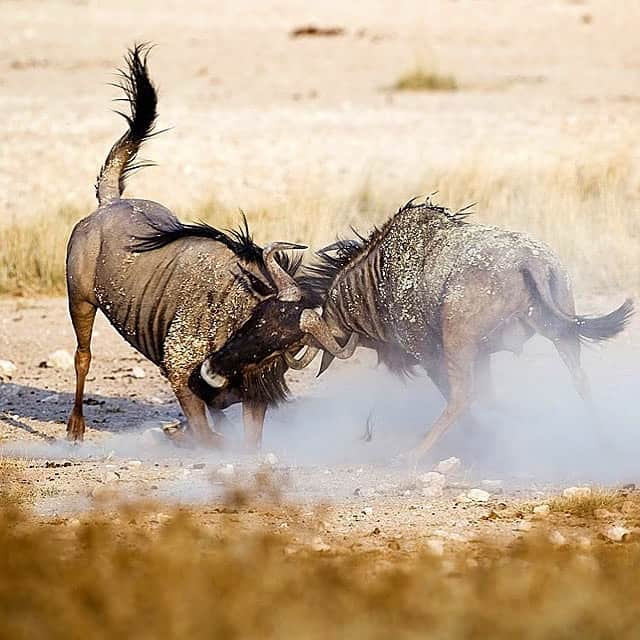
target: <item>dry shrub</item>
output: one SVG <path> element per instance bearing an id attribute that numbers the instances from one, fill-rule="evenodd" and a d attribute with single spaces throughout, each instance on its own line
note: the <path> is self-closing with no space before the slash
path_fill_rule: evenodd
<path id="1" fill-rule="evenodd" d="M 70 525 L 60 520 L 44 522 L 27 514 L 15 501 L 5 499 L 0 517 L 0 638 L 98 639 L 103 638 L 330 638 L 493 638 L 636 638 L 640 627 L 638 619 L 640 544 L 601 545 L 589 553 L 533 540 L 505 549 L 480 544 L 472 551 L 462 549 L 439 559 L 424 553 L 413 556 L 387 549 L 365 552 L 340 549 L 319 554 L 283 536 L 242 531 L 231 519 L 220 518 L 216 527 L 201 525 L 196 514 L 175 511 L 166 523 L 158 525 L 151 510 L 130 508 L 107 516 L 88 514 Z"/>
<path id="2" fill-rule="evenodd" d="M 596 150 L 579 160 L 569 158 L 550 161 L 494 157 L 484 149 L 428 160 L 417 175 L 392 183 L 383 175 L 372 175 L 360 185 L 344 185 L 331 191 L 323 187 L 292 185 L 286 198 L 268 202 L 246 213 L 257 241 L 290 240 L 318 247 L 333 240 L 337 234 L 350 235 L 350 224 L 363 232 L 387 219 L 397 207 L 412 196 L 437 191 L 436 201 L 454 208 L 477 202 L 472 220 L 527 232 L 549 244 L 567 265 L 580 294 L 602 293 L 619 295 L 640 293 L 640 218 L 637 207 L 640 184 L 631 151 L 624 149 Z M 65 208 L 52 215 L 0 228 L 0 294 L 61 294 L 64 290 L 64 257 L 66 242 L 74 221 L 85 213 Z M 237 227 L 241 219 L 237 207 L 211 199 L 194 205 L 186 214 L 187 219 L 201 219 L 222 228 Z"/>
<path id="3" fill-rule="evenodd" d="M 455 91 L 459 88 L 456 80 L 454 76 L 447 74 L 442 74 L 432 70 L 428 70 L 419 65 L 401 75 L 392 86 L 393 90 L 398 91 Z"/>

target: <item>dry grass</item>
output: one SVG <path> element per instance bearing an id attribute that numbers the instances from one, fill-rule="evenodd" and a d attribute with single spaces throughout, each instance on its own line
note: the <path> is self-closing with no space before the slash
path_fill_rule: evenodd
<path id="1" fill-rule="evenodd" d="M 411 555 L 389 548 L 366 552 L 342 548 L 320 553 L 285 536 L 247 531 L 222 514 L 214 524 L 203 525 L 197 514 L 177 511 L 164 523 L 149 508 L 126 509 L 111 515 L 88 514 L 75 521 L 38 520 L 5 496 L 0 518 L 0 604 L 0 639 L 45 638 L 71 640 L 83 638 L 301 638 L 439 638 L 554 638 L 565 639 L 636 638 L 639 630 L 637 603 L 640 598 L 640 544 L 596 545 L 591 551 L 557 548 L 534 538 L 506 549 L 484 544 L 447 553 L 442 559 L 425 553 Z"/>
<path id="2" fill-rule="evenodd" d="M 593 490 L 590 495 L 565 497 L 561 496 L 556 497 L 549 501 L 550 510 L 555 513 L 562 513 L 581 518 L 592 518 L 597 515 L 598 511 L 616 514 L 624 514 L 628 517 L 633 516 L 637 519 L 640 514 L 640 501 L 637 493 L 631 493 L 624 491 L 603 490 Z"/>
<path id="3" fill-rule="evenodd" d="M 432 70 L 428 70 L 418 65 L 409 71 L 401 75 L 393 85 L 393 90 L 398 91 L 456 91 L 459 87 L 454 75 L 441 74 Z"/>
<path id="4" fill-rule="evenodd" d="M 604 293 L 619 296 L 640 293 L 640 217 L 637 210 L 640 182 L 631 150 L 616 149 L 605 152 L 599 149 L 579 160 L 572 159 L 505 161 L 483 150 L 430 160 L 415 177 L 408 176 L 401 181 L 372 176 L 362 184 L 344 187 L 329 193 L 321 188 L 292 186 L 284 201 L 266 202 L 261 208 L 246 211 L 257 240 L 263 242 L 275 239 L 302 241 L 317 247 L 341 234 L 350 234 L 349 226 L 354 225 L 362 231 L 385 220 L 401 204 L 411 196 L 438 190 L 436 200 L 453 208 L 477 201 L 475 220 L 526 232 L 549 243 L 565 262 L 576 283 L 578 294 Z M 64 290 L 64 257 L 66 242 L 74 221 L 85 213 L 66 208 L 50 216 L 0 228 L 0 294 L 61 294 Z M 235 227 L 239 221 L 238 208 L 212 200 L 195 204 L 186 217 L 203 219 L 221 227 Z"/>

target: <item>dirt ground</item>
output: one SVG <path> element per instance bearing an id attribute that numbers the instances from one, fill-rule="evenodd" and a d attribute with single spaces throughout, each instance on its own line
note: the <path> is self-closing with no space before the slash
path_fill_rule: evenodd
<path id="1" fill-rule="evenodd" d="M 159 504 L 156 520 L 162 521 L 164 510 L 180 505 L 194 509 L 202 523 L 213 523 L 230 513 L 242 527 L 286 529 L 299 543 L 322 549 L 374 548 L 409 551 L 431 544 L 439 554 L 441 547 L 465 545 L 488 539 L 509 542 L 542 525 L 575 542 L 596 536 L 621 518 L 612 512 L 606 521 L 586 522 L 559 515 L 542 516 L 532 513 L 533 506 L 546 503 L 569 483 L 545 475 L 509 473 L 488 478 L 464 457 L 460 468 L 446 474 L 444 491 L 433 496 L 421 478 L 439 458 L 432 459 L 415 471 L 383 441 L 376 456 L 365 455 L 367 443 L 353 443 L 364 434 L 365 423 L 352 415 L 353 435 L 331 427 L 331 414 L 325 420 L 308 416 L 309 406 L 294 411 L 305 395 L 316 396 L 319 403 L 311 411 L 342 400 L 312 379 L 312 370 L 291 373 L 292 409 L 282 408 L 266 421 L 266 449 L 259 455 L 247 455 L 238 450 L 222 452 L 180 449 L 167 442 L 159 428 L 180 418 L 179 407 L 157 369 L 132 350 L 99 314 L 93 344 L 94 357 L 85 400 L 88 429 L 83 445 L 71 445 L 64 440 L 66 419 L 72 403 L 74 369 L 44 366 L 52 352 L 61 348 L 73 353 L 73 338 L 64 300 L 0 300 L 0 356 L 12 359 L 18 368 L 12 379 L 0 384 L 0 461 L 16 472 L 4 481 L 43 517 L 68 523 L 90 508 L 108 508 L 124 502 L 149 501 Z M 371 364 L 363 354 L 346 363 L 339 380 L 353 380 Z M 236 407 L 228 412 L 232 426 L 227 430 L 231 443 L 240 439 L 240 417 Z M 400 417 L 393 436 L 406 447 L 415 433 L 405 434 Z M 634 348 L 636 330 L 619 347 L 623 352 Z M 324 441 L 345 453 L 313 451 Z M 462 450 L 454 443 L 437 452 L 444 457 Z M 488 491 L 482 502 L 468 498 L 472 489 Z M 274 437 L 274 432 L 296 422 L 297 430 Z M 286 444 L 288 436 L 298 440 L 297 447 Z"/>

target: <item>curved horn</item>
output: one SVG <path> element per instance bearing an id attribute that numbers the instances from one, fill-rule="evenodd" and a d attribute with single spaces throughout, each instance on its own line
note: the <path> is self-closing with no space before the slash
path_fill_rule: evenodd
<path id="1" fill-rule="evenodd" d="M 284 358 L 289 368 L 296 370 L 301 370 L 308 366 L 313 360 L 319 351 L 318 347 L 307 345 L 307 348 L 303 355 L 298 359 L 289 352 L 284 352 Z"/>
<path id="2" fill-rule="evenodd" d="M 307 246 L 285 242 L 272 242 L 263 249 L 263 260 L 271 278 L 276 286 L 278 292 L 277 296 L 278 300 L 285 302 L 297 302 L 301 300 L 302 296 L 302 292 L 293 278 L 278 263 L 275 256 L 277 251 L 291 249 L 307 249 Z"/>
<path id="3" fill-rule="evenodd" d="M 213 388 L 222 388 L 226 386 L 228 382 L 225 376 L 223 376 L 214 372 L 211 368 L 207 359 L 202 364 L 200 368 L 200 372 L 201 376 L 206 383 Z"/>
<path id="4" fill-rule="evenodd" d="M 316 312 L 311 309 L 306 309 L 301 313 L 299 326 L 302 331 L 313 336 L 323 349 L 339 359 L 348 359 L 354 352 L 358 342 L 358 335 L 354 333 L 351 334 L 347 343 L 344 347 L 340 346 L 331 333 L 327 324 Z"/>

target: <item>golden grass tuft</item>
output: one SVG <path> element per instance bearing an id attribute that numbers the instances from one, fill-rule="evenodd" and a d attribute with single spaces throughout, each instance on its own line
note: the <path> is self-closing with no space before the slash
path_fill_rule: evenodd
<path id="1" fill-rule="evenodd" d="M 1 638 L 98 639 L 119 637 L 161 640 L 165 638 L 347 638 L 493 638 L 636 638 L 638 632 L 637 603 L 640 598 L 640 544 L 598 545 L 589 551 L 555 547 L 536 538 L 504 549 L 488 544 L 448 551 L 442 559 L 425 553 L 409 554 L 383 547 L 366 552 L 344 546 L 320 553 L 285 535 L 246 531 L 230 517 L 217 514 L 217 521 L 203 523 L 197 512 L 173 511 L 160 521 L 149 507 L 131 507 L 109 514 L 89 513 L 68 522 L 57 517 L 46 521 L 29 515 L 17 502 L 5 499 L 0 514 L 0 584 Z"/>
<path id="2" fill-rule="evenodd" d="M 418 64 L 417 66 L 401 75 L 392 86 L 393 90 L 398 91 L 456 91 L 459 87 L 457 82 L 454 76 L 449 74 L 442 74 L 432 70 L 428 70 Z"/>
<path id="3" fill-rule="evenodd" d="M 640 494 L 635 492 L 618 491 L 599 489 L 592 491 L 589 495 L 564 497 L 559 495 L 548 502 L 551 512 L 566 514 L 581 518 L 592 518 L 596 516 L 598 511 L 609 512 L 619 514 L 624 512 L 626 516 L 640 515 Z"/>
<path id="4" fill-rule="evenodd" d="M 548 243 L 565 263 L 576 285 L 577 295 L 604 294 L 619 297 L 640 293 L 640 217 L 637 211 L 640 182 L 631 149 L 597 150 L 580 158 L 532 159 L 503 159 L 483 150 L 430 159 L 412 176 L 391 183 L 385 174 L 373 174 L 360 185 L 342 185 L 334 190 L 292 183 L 286 196 L 247 210 L 250 225 L 257 241 L 286 240 L 302 242 L 316 248 L 334 240 L 336 235 L 349 236 L 351 224 L 365 234 L 374 224 L 380 224 L 411 196 L 438 191 L 435 201 L 455 209 L 476 201 L 475 214 L 470 220 L 525 232 Z M 50 215 L 0 227 L 0 294 L 22 295 L 39 294 L 57 295 L 64 293 L 64 259 L 67 240 L 74 222 L 88 212 L 65 208 Z M 197 203 L 184 215 L 188 219 L 202 219 L 221 228 L 238 227 L 240 215 L 236 206 L 211 199 Z"/>

